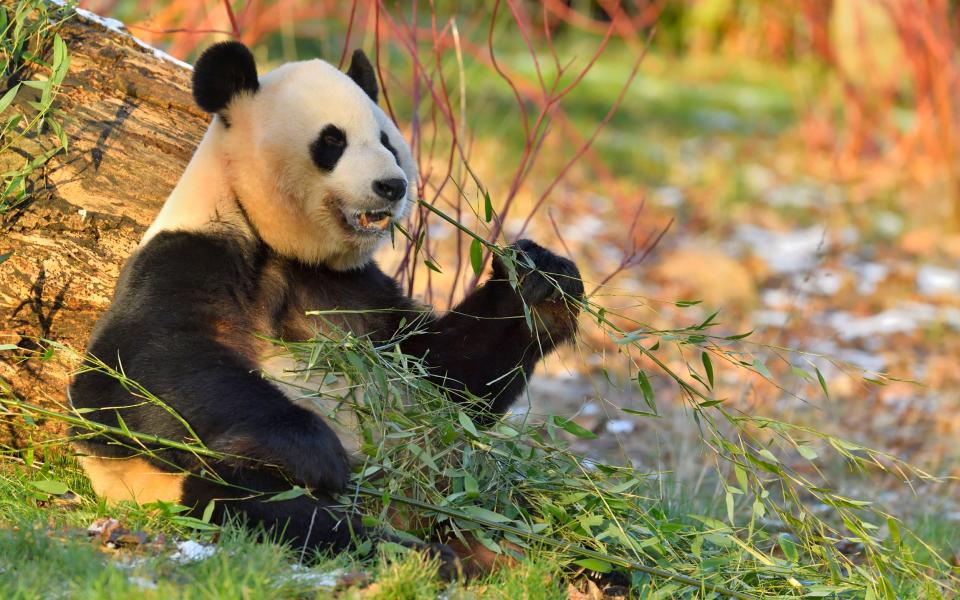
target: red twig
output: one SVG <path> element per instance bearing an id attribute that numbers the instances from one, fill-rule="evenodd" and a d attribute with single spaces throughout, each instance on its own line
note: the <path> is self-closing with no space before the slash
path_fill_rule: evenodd
<path id="1" fill-rule="evenodd" d="M 338 68 L 343 69 L 344 64 L 350 47 L 350 40 L 353 29 L 357 6 L 357 0 L 353 0 L 351 4 L 351 8 L 346 30 L 344 45 L 338 64 Z"/>
<path id="2" fill-rule="evenodd" d="M 229 0 L 222 0 L 227 13 L 228 18 L 230 22 L 232 31 L 232 36 L 236 39 L 240 39 L 240 30 L 233 10 Z"/>
<path id="3" fill-rule="evenodd" d="M 609 122 L 618 109 L 637 74 L 654 35 L 651 30 L 643 50 L 635 62 L 630 74 L 615 100 L 604 117 L 587 140 L 578 150 L 571 159 L 567 162 L 540 196 L 529 213 L 520 230 L 520 235 L 525 231 L 533 217 L 559 182 L 563 180 L 569 170 L 593 144 L 599 134 Z"/>

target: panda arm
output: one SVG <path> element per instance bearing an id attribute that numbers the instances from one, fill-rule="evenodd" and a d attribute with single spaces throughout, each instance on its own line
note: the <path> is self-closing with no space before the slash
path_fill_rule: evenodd
<path id="1" fill-rule="evenodd" d="M 462 387 L 473 396 L 487 399 L 489 403 L 482 410 L 495 414 L 503 413 L 523 390 L 538 360 L 572 337 L 576 330 L 577 301 L 584 293 L 577 265 L 527 240 L 521 240 L 514 246 L 537 266 L 536 272 L 517 263 L 519 285 L 515 289 L 507 279 L 507 270 L 500 257 L 494 260 L 492 277 L 447 314 L 429 319 L 422 332 L 403 341 L 402 348 L 406 353 L 423 357 L 437 381 L 448 387 Z M 532 330 L 525 317 L 525 304 L 531 316 Z"/>
<path id="2" fill-rule="evenodd" d="M 244 281 L 251 282 L 256 262 L 250 250 L 224 237 L 177 232 L 160 234 L 136 254 L 123 269 L 111 307 L 98 323 L 88 352 L 124 374 L 162 402 L 145 401 L 118 380 L 94 369 L 78 373 L 71 386 L 71 400 L 77 408 L 94 409 L 87 415 L 99 422 L 175 440 L 188 438 L 184 420 L 205 445 L 213 449 L 275 465 L 306 485 L 336 492 L 344 486 L 349 472 L 345 453 L 335 433 L 320 417 L 290 402 L 278 388 L 262 378 L 240 342 L 230 344 L 218 338 L 217 330 L 238 330 L 243 326 Z M 181 456 L 182 467 L 193 467 L 191 457 Z M 116 453 L 107 444 L 101 443 L 108 453 Z"/>
<path id="3" fill-rule="evenodd" d="M 120 361 L 112 367 L 121 369 L 163 403 L 146 401 L 134 396 L 114 378 L 96 371 L 87 371 L 77 375 L 71 387 L 71 400 L 77 408 L 98 409 L 86 416 L 104 424 L 152 434 L 172 441 L 190 437 L 180 419 L 184 420 L 206 446 L 225 455 L 221 463 L 227 466 L 253 466 L 247 458 L 277 467 L 294 479 L 312 488 L 336 493 L 345 487 L 349 472 L 346 454 L 336 434 L 323 420 L 309 411 L 290 402 L 281 391 L 264 379 L 230 349 L 202 335 L 183 331 L 175 332 L 139 328 L 135 339 L 124 327 L 111 327 L 108 322 L 90 353 L 111 348 Z M 181 468 L 194 468 L 195 459 L 181 454 Z M 162 343 L 126 342 L 123 338 L 136 340 L 163 339 Z M 118 453 L 109 445 L 99 444 L 108 456 Z"/>

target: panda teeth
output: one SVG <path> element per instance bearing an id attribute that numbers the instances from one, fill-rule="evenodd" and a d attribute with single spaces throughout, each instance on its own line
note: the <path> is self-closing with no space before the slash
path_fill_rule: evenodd
<path id="1" fill-rule="evenodd" d="M 363 212 L 357 213 L 355 217 L 357 223 L 361 228 L 368 229 L 384 230 L 390 224 L 391 214 L 389 211 L 373 211 L 371 212 Z"/>

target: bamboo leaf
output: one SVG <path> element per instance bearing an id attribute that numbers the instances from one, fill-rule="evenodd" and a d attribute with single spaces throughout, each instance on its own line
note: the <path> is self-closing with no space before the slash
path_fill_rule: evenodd
<path id="1" fill-rule="evenodd" d="M 819 369 L 815 367 L 815 372 L 817 376 L 818 380 L 827 400 L 829 400 L 830 396 L 826 382 L 822 374 Z"/>
<path id="2" fill-rule="evenodd" d="M 493 523 L 510 523 L 512 520 L 505 516 L 485 508 L 477 506 L 465 506 L 461 509 L 469 515 Z"/>
<path id="3" fill-rule="evenodd" d="M 460 411 L 458 415 L 458 419 L 459 423 L 463 426 L 466 431 L 475 437 L 480 437 L 479 433 L 475 425 L 469 415 L 462 411 Z"/>
<path id="4" fill-rule="evenodd" d="M 59 481 L 53 480 L 35 480 L 28 483 L 37 490 L 51 495 L 58 496 L 65 494 L 69 491 L 69 487 L 65 484 Z"/>
<path id="5" fill-rule="evenodd" d="M 572 420 L 558 417 L 553 417 L 555 424 L 562 429 L 580 438 L 587 439 L 593 439 L 597 438 L 597 435 L 591 431 L 581 426 Z"/>
<path id="6" fill-rule="evenodd" d="M 470 246 L 470 259 L 474 274 L 478 276 L 482 274 L 483 266 L 483 262 L 482 255 L 483 249 L 482 245 L 478 239 L 473 239 Z"/>
<path id="7" fill-rule="evenodd" d="M 608 562 L 593 558 L 583 558 L 573 562 L 575 564 L 588 570 L 600 573 L 609 573 L 612 569 L 612 565 Z"/>
<path id="8" fill-rule="evenodd" d="M 273 502 L 291 500 L 308 494 L 308 491 L 304 488 L 300 486 L 295 486 L 292 488 L 274 495 L 264 501 Z"/>
<path id="9" fill-rule="evenodd" d="M 812 449 L 809 445 L 803 444 L 798 444 L 797 449 L 798 453 L 803 457 L 811 461 L 819 457 L 817 452 Z"/>
<path id="10" fill-rule="evenodd" d="M 0 99 L 0 114 L 11 104 L 17 93 L 20 88 L 20 84 L 19 83 L 9 89 Z"/>
<path id="11" fill-rule="evenodd" d="M 773 379 L 772 375 L 765 364 L 759 359 L 754 359 L 752 363 L 753 368 L 760 374 L 764 377 L 769 380 Z"/>
<path id="12" fill-rule="evenodd" d="M 657 412 L 653 388 L 645 372 L 641 370 L 642 371 L 638 371 L 637 377 L 638 383 L 641 389 L 644 400 L 647 405 L 653 412 Z"/>
<path id="13" fill-rule="evenodd" d="M 714 384 L 714 372 L 712 362 L 709 355 L 707 351 L 703 351 L 701 354 L 702 363 L 703 363 L 709 384 L 709 388 L 713 390 Z"/>

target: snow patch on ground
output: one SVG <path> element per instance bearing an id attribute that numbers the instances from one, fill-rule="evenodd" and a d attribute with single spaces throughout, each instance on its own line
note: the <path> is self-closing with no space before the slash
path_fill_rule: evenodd
<path id="1" fill-rule="evenodd" d="M 735 237 L 742 243 L 750 247 L 753 252 L 764 260 L 773 271 L 782 274 L 794 274 L 806 271 L 814 267 L 818 260 L 818 254 L 829 246 L 825 229 L 821 226 L 814 226 L 804 229 L 785 232 L 773 231 L 747 224 L 738 226 Z"/>
<path id="2" fill-rule="evenodd" d="M 960 294 L 960 271 L 929 265 L 922 265 L 917 272 L 917 286 L 920 293 L 924 295 L 931 296 L 945 294 L 949 294 L 953 295 Z"/>
<path id="3" fill-rule="evenodd" d="M 211 557 L 215 553 L 216 549 L 213 545 L 205 545 L 191 540 L 177 542 L 177 551 L 170 555 L 170 560 L 184 564 L 201 561 Z"/>
<path id="4" fill-rule="evenodd" d="M 632 433 L 635 428 L 635 424 L 633 421 L 624 419 L 614 419 L 606 422 L 606 429 L 609 433 L 616 434 Z"/>
<path id="5" fill-rule="evenodd" d="M 142 577 L 136 576 L 128 576 L 128 581 L 141 589 L 148 590 L 154 590 L 158 588 L 156 581 Z"/>
<path id="6" fill-rule="evenodd" d="M 794 276 L 793 284 L 794 288 L 802 292 L 825 296 L 832 296 L 839 292 L 843 284 L 843 274 L 833 269 L 818 269 L 808 276 L 798 274 Z"/>
<path id="7" fill-rule="evenodd" d="M 759 327 L 782 327 L 786 325 L 789 320 L 790 316 L 789 312 L 778 310 L 757 310 L 752 313 L 752 322 Z"/>
<path id="8" fill-rule="evenodd" d="M 293 572 L 284 576 L 285 581 L 313 587 L 314 588 L 325 588 L 332 589 L 336 587 L 340 579 L 345 573 L 343 569 L 336 569 L 325 572 L 319 572 L 313 571 L 301 565 L 294 564 L 290 566 Z"/>
<path id="9" fill-rule="evenodd" d="M 830 314 L 825 321 L 844 339 L 849 340 L 913 332 L 922 327 L 934 324 L 943 323 L 960 330 L 960 310 L 953 307 L 937 307 L 930 304 L 915 302 L 907 302 L 895 307 L 870 316 L 858 317 L 844 311 L 838 311 Z"/>

